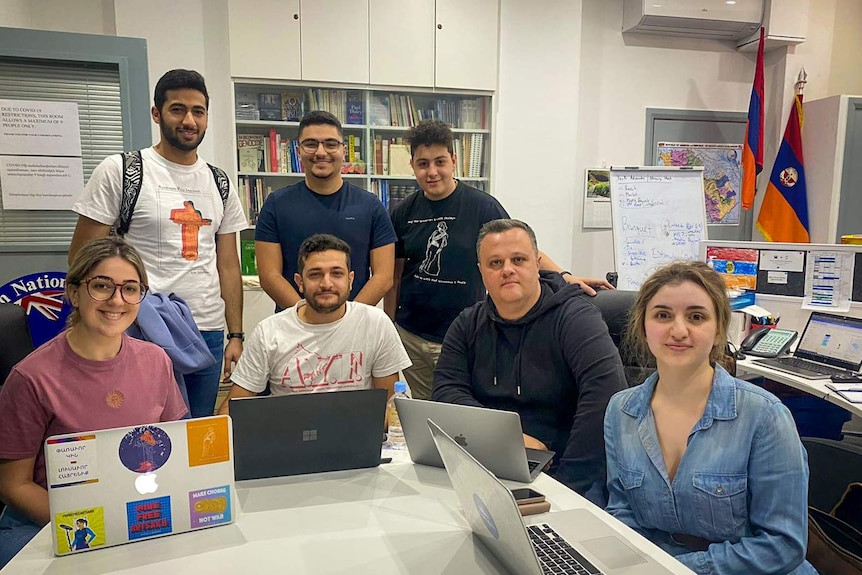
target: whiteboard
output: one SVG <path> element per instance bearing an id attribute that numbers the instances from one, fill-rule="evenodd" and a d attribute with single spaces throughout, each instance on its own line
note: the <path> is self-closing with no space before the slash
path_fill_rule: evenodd
<path id="1" fill-rule="evenodd" d="M 610 185 L 615 262 L 618 275 L 617 288 L 627 290 L 637 290 L 648 276 L 657 268 L 670 261 L 699 259 L 699 241 L 707 239 L 705 200 L 703 180 L 703 167 L 633 167 L 617 168 L 611 167 Z"/>

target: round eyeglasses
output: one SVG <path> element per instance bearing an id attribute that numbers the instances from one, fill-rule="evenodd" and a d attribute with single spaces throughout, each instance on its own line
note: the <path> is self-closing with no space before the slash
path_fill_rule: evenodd
<path id="1" fill-rule="evenodd" d="M 110 278 L 103 276 L 95 276 L 88 279 L 83 282 L 87 288 L 88 295 L 95 301 L 106 301 L 111 300 L 119 287 L 119 289 L 122 300 L 129 304 L 139 304 L 144 298 L 149 290 L 148 286 L 137 281 L 132 280 L 120 283 L 116 283 Z"/>
<path id="2" fill-rule="evenodd" d="M 315 139 L 307 139 L 300 142 L 299 144 L 305 153 L 315 153 L 321 144 L 326 152 L 336 152 L 343 144 L 343 142 L 336 139 L 317 140 Z"/>

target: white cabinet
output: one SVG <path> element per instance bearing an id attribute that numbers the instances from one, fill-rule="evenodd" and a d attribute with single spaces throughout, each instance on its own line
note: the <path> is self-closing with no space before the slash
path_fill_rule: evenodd
<path id="1" fill-rule="evenodd" d="M 435 46 L 435 0 L 369 0 L 370 60 L 370 84 L 381 85 L 429 87 L 434 86 Z"/>
<path id="2" fill-rule="evenodd" d="M 492 91 L 496 89 L 497 83 L 499 0 L 436 0 L 435 86 L 445 88 L 471 89 Z"/>
<path id="3" fill-rule="evenodd" d="M 258 78 L 301 79 L 300 18 L 300 0 L 228 0 L 228 12 L 230 51 L 230 72 L 233 77 Z"/>
<path id="4" fill-rule="evenodd" d="M 313 81 L 368 84 L 369 80 L 369 7 L 367 1 L 345 0 L 306 0 L 301 7 L 300 22 L 302 45 L 302 80 Z"/>

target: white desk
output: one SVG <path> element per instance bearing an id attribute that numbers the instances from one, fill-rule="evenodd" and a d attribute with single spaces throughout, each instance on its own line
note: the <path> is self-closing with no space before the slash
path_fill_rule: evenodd
<path id="1" fill-rule="evenodd" d="M 761 365 L 754 363 L 751 359 L 737 360 L 737 371 L 764 376 L 768 379 L 787 385 L 816 397 L 826 400 L 845 409 L 858 417 L 862 417 L 862 404 L 855 404 L 848 401 L 827 387 L 830 379 L 810 380 L 802 378 Z"/>
<path id="2" fill-rule="evenodd" d="M 235 524 L 108 548 L 56 559 L 52 556 L 50 530 L 44 529 L 3 569 L 3 575 L 98 575 L 107 573 L 159 575 L 284 572 L 294 574 L 427 574 L 506 573 L 482 545 L 475 543 L 444 469 L 411 465 L 404 452 L 395 452 L 395 462 L 371 469 L 242 482 L 236 485 L 240 510 Z M 645 555 L 650 555 L 675 574 L 692 574 L 687 568 L 636 533 L 601 511 L 600 517 Z M 591 503 L 544 474 L 532 486 L 546 495 L 554 510 L 593 507 Z"/>

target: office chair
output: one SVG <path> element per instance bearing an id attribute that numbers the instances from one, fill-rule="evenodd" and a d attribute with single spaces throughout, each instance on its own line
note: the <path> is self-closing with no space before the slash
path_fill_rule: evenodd
<path id="1" fill-rule="evenodd" d="M 617 290 L 600 290 L 590 301 L 599 309 L 608 328 L 610 336 L 620 352 L 624 367 L 626 379 L 629 387 L 640 384 L 654 371 L 653 367 L 643 366 L 622 348 L 627 329 L 630 311 L 635 302 L 637 295 L 637 291 Z"/>
<path id="2" fill-rule="evenodd" d="M 25 310 L 16 304 L 6 303 L 0 303 L 0 387 L 4 383 L 13 366 L 29 354 L 34 348 L 31 338 L 27 316 Z"/>

